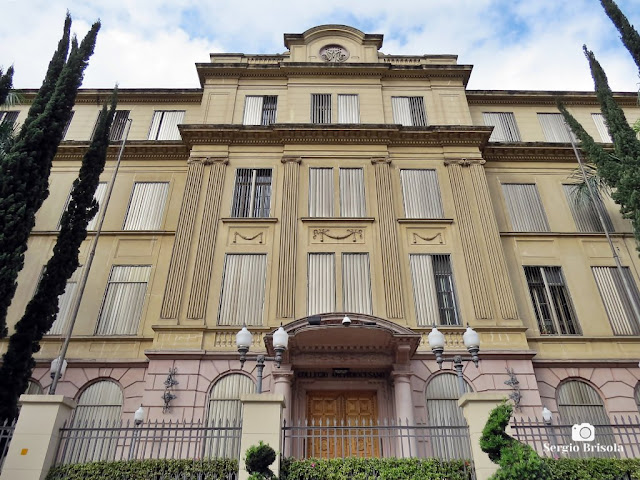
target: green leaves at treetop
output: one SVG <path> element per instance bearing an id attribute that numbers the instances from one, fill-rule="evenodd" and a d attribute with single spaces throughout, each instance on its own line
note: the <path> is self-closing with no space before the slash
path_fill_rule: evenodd
<path id="1" fill-rule="evenodd" d="M 605 10 L 605 11 L 620 33 L 621 35 L 621 40 L 633 58 L 638 68 L 640 69 L 640 36 L 634 27 L 630 24 L 628 20 L 613 0 L 601 0 L 601 3 Z"/>
<path id="2" fill-rule="evenodd" d="M 12 87 L 12 83 L 14 70 L 13 66 L 10 66 L 4 74 L 1 68 L 0 71 L 0 105 L 3 105 L 6 101 L 8 95 Z"/>

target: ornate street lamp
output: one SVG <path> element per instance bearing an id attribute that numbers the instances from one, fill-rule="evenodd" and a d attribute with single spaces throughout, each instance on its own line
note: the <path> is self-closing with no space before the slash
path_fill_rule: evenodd
<path id="1" fill-rule="evenodd" d="M 463 395 L 466 391 L 464 378 L 462 373 L 463 367 L 463 362 L 468 361 L 472 361 L 477 367 L 479 360 L 479 336 L 476 331 L 467 325 L 467 329 L 463 335 L 463 340 L 464 344 L 472 358 L 464 358 L 460 355 L 456 354 L 451 358 L 446 358 L 444 353 L 445 339 L 444 335 L 434 326 L 428 336 L 428 341 L 431 348 L 436 357 L 436 361 L 441 370 L 443 361 L 452 361 L 457 374 L 459 390 L 460 395 Z"/>
<path id="2" fill-rule="evenodd" d="M 59 357 L 55 357 L 52 361 L 50 365 L 50 376 L 52 380 L 52 384 L 50 387 L 50 395 L 51 394 L 55 393 L 51 391 L 51 389 L 54 388 L 54 383 L 63 377 L 66 371 L 67 365 L 67 361 Z M 59 376 L 56 379 L 56 374 Z"/>
<path id="3" fill-rule="evenodd" d="M 262 393 L 262 386 L 263 372 L 265 361 L 274 361 L 279 369 L 283 358 L 283 352 L 287 349 L 289 337 L 288 333 L 281 326 L 273 333 L 273 345 L 276 353 L 275 357 L 270 357 L 260 354 L 255 356 L 257 367 L 257 378 L 256 393 Z M 240 355 L 241 369 L 245 362 L 248 358 L 248 353 L 252 340 L 252 334 L 245 326 L 236 334 L 236 343 L 238 351 Z"/>

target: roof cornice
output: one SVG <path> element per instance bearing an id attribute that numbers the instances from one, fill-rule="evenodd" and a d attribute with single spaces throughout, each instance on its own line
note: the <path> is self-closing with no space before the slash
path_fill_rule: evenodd
<path id="1" fill-rule="evenodd" d="M 557 100 L 561 100 L 565 105 L 580 105 L 599 106 L 595 92 L 573 91 L 529 91 L 525 90 L 519 91 L 515 90 L 511 91 L 503 90 L 467 90 L 466 94 L 469 105 L 493 105 L 497 104 L 512 105 L 542 105 L 555 106 Z M 628 107 L 638 106 L 638 92 L 615 92 L 614 97 L 621 106 Z"/>
<path id="2" fill-rule="evenodd" d="M 203 91 L 201 88 L 187 89 L 170 89 L 152 88 L 150 89 L 118 89 L 118 102 L 130 104 L 133 103 L 152 103 L 156 104 L 169 103 L 176 103 L 183 104 L 188 103 L 201 104 Z M 75 104 L 93 104 L 101 106 L 110 99 L 113 89 L 80 89 L 77 94 Z M 24 96 L 24 103 L 31 103 L 35 97 L 38 91 L 37 89 L 18 90 Z"/>
<path id="3" fill-rule="evenodd" d="M 576 158 L 570 143 L 530 142 L 506 143 L 497 142 L 487 143 L 483 150 L 483 159 L 489 162 L 566 162 L 576 164 Z"/>
<path id="4" fill-rule="evenodd" d="M 132 160 L 183 160 L 186 162 L 189 156 L 189 151 L 183 142 L 179 141 L 165 141 L 161 142 L 143 140 L 145 141 L 128 141 L 123 152 L 123 159 Z M 56 160 L 76 160 L 81 159 L 88 149 L 90 142 L 66 141 L 59 145 L 56 155 Z M 108 146 L 107 157 L 108 160 L 116 160 L 120 148 L 120 142 L 113 142 Z"/>

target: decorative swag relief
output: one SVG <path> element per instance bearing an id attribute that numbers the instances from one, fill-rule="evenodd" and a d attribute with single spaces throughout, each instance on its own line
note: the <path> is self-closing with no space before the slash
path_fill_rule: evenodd
<path id="1" fill-rule="evenodd" d="M 335 229 L 337 230 L 323 228 L 313 229 L 312 243 L 343 243 L 347 242 L 356 243 L 364 243 L 364 229 L 359 228 Z"/>

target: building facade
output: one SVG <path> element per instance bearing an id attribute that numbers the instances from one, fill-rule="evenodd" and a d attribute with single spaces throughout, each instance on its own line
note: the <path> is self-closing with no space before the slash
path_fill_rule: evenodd
<path id="1" fill-rule="evenodd" d="M 255 389 L 255 360 L 240 364 L 234 336 L 244 323 L 253 334 L 252 352 L 273 354 L 272 333 L 281 324 L 291 337 L 281 368 L 266 364 L 263 390 L 284 394 L 286 421 L 331 419 L 368 421 L 391 417 L 426 424 L 459 419 L 457 380 L 450 361 L 440 371 L 426 339 L 434 324 L 446 335 L 445 353 L 466 353 L 461 339 L 467 323 L 481 335 L 480 364 L 465 363 L 463 373 L 468 391 L 519 395 L 518 405 L 523 415 L 539 415 L 544 405 L 568 423 L 605 421 L 613 415 L 637 415 L 640 402 L 640 323 L 634 317 L 593 204 L 576 196 L 573 186 L 577 164 L 554 99 L 558 96 L 595 139 L 611 143 L 594 94 L 581 92 L 473 91 L 465 89 L 473 67 L 459 64 L 455 55 L 392 56 L 380 53 L 383 37 L 340 25 L 327 25 L 284 36 L 286 53 L 271 55 L 212 54 L 209 63 L 196 64 L 201 89 L 121 89 L 111 140 L 121 141 L 129 118 L 132 123 L 68 353 L 69 365 L 57 391 L 79 400 L 78 418 L 129 419 L 142 403 L 150 420 L 226 420 L 239 416 L 239 394 Z M 9 317 L 10 326 L 20 318 L 56 241 L 59 220 L 108 90 L 82 90 L 52 168 L 49 197 L 40 209 Z M 60 312 L 38 355 L 31 391 L 46 391 L 50 383 L 49 364 L 60 351 L 80 270 L 60 299 Z M 610 198 L 596 200 L 604 207 L 613 242 L 637 295 L 639 259 L 631 228 Z M 120 144 L 113 143 L 96 197 L 103 201 Z M 616 95 L 631 123 L 640 116 L 635 93 Z M 81 252 L 81 263 L 85 263 L 97 222 L 93 220 Z M 17 114 L 18 124 L 26 117 L 27 104 Z M 164 384 L 170 372 L 177 383 L 169 388 Z M 166 391 L 175 396 L 164 409 Z"/>

